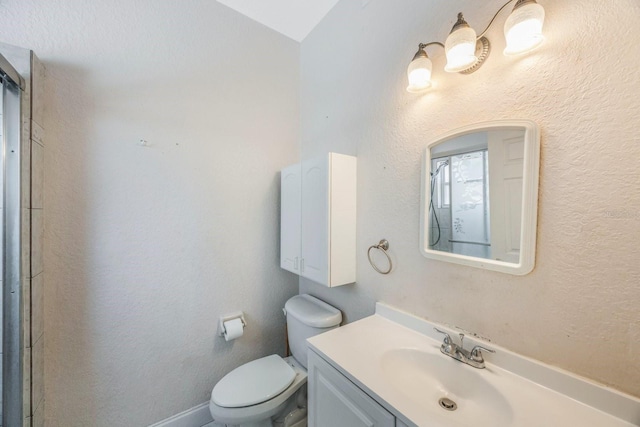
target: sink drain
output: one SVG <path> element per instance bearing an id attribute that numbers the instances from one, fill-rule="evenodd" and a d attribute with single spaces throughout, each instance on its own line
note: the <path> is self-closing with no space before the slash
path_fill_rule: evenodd
<path id="1" fill-rule="evenodd" d="M 457 404 L 449 398 L 444 397 L 439 399 L 439 405 L 444 409 L 450 411 L 455 411 L 457 408 Z"/>

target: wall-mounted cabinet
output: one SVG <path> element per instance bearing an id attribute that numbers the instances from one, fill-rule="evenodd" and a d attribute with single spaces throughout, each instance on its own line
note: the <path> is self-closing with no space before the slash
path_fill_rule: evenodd
<path id="1" fill-rule="evenodd" d="M 333 153 L 327 155 L 284 168 L 281 174 L 281 264 L 282 268 L 329 287 L 345 285 L 356 281 L 356 157 Z"/>

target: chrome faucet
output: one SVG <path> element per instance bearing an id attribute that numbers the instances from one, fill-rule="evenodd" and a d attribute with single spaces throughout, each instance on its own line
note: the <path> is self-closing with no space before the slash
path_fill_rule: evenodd
<path id="1" fill-rule="evenodd" d="M 435 331 L 444 335 L 443 343 L 440 348 L 440 351 L 444 354 L 466 364 L 479 369 L 485 369 L 485 362 L 482 353 L 482 349 L 491 353 L 495 353 L 495 351 L 479 345 L 474 346 L 471 351 L 464 349 L 464 333 L 459 333 L 460 341 L 460 345 L 454 344 L 449 334 L 434 327 Z"/>

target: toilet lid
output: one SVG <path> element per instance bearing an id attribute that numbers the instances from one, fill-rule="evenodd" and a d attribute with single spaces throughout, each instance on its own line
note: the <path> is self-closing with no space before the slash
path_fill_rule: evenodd
<path id="1" fill-rule="evenodd" d="M 212 401 L 219 406 L 231 408 L 250 406 L 269 400 L 283 392 L 295 380 L 295 371 L 279 355 L 271 355 L 266 357 L 249 362 L 233 370 L 223 377 L 214 387 L 212 393 Z"/>

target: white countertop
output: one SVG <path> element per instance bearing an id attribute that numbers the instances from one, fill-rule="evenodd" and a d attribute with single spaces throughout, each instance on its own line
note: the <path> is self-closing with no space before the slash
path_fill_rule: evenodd
<path id="1" fill-rule="evenodd" d="M 505 406 L 498 419 L 474 419 L 474 427 L 483 426 L 500 427 L 504 426 L 533 427 L 573 426 L 592 427 L 628 427 L 640 425 L 640 400 L 557 369 L 523 357 L 491 344 L 470 339 L 465 348 L 477 343 L 496 349 L 496 355 L 486 355 L 486 369 L 477 369 L 456 361 L 440 352 L 440 342 L 430 337 L 433 324 L 378 303 L 377 314 L 308 339 L 310 348 L 324 358 L 388 410 L 407 424 L 428 427 L 445 427 L 470 425 L 463 412 L 447 412 L 438 407 L 436 395 L 448 392 L 444 384 L 436 391 L 432 386 L 421 388 L 419 378 L 395 378 L 392 364 L 388 363 L 388 356 L 399 349 L 430 357 L 437 356 L 458 365 L 452 369 L 473 370 L 464 373 L 469 378 L 479 375 L 499 393 L 492 399 L 505 399 Z M 518 370 L 531 371 L 540 384 L 525 378 L 527 372 L 512 373 Z M 584 400 L 598 402 L 600 410 L 586 404 Z M 509 367 L 509 371 L 492 363 L 494 359 Z M 582 395 L 586 396 L 581 402 L 575 398 Z M 573 395 L 561 394 L 557 389 Z M 556 390 L 548 387 L 557 384 Z"/>

